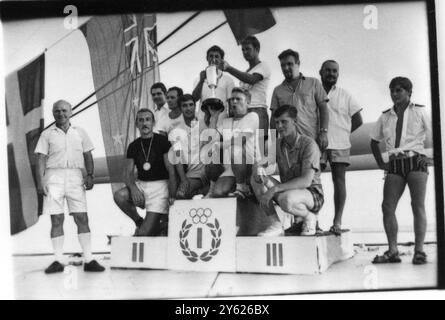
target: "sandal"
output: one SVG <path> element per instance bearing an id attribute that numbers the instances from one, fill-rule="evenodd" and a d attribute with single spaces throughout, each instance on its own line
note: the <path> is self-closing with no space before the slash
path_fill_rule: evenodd
<path id="1" fill-rule="evenodd" d="M 400 257 L 399 256 L 399 252 L 393 253 L 392 254 L 388 251 L 386 251 L 383 255 L 379 256 L 377 255 L 372 262 L 374 264 L 394 263 L 400 263 L 401 261 Z"/>
<path id="2" fill-rule="evenodd" d="M 427 256 L 425 252 L 419 251 L 415 251 L 412 261 L 413 264 L 415 265 L 419 265 L 426 264 L 427 262 Z"/>
<path id="3" fill-rule="evenodd" d="M 337 236 L 340 236 L 342 232 L 341 227 L 336 225 L 334 225 L 329 229 L 329 233 L 330 232 Z"/>

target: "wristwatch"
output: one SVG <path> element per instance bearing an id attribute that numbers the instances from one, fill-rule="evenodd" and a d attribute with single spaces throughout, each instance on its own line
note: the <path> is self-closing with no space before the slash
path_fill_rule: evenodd
<path id="1" fill-rule="evenodd" d="M 94 179 L 94 175 L 92 174 L 87 174 L 87 176 L 89 176 Z"/>
<path id="2" fill-rule="evenodd" d="M 320 133 L 323 132 L 327 133 L 328 131 L 328 129 L 326 128 L 320 128 Z"/>

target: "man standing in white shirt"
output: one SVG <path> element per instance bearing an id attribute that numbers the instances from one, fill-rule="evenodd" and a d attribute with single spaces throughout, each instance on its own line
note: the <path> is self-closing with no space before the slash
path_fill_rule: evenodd
<path id="1" fill-rule="evenodd" d="M 414 217 L 415 251 L 411 262 L 416 265 L 427 263 L 427 257 L 423 249 L 427 225 L 425 206 L 425 199 L 428 174 L 428 160 L 425 154 L 424 145 L 425 140 L 431 129 L 431 121 L 426 113 L 424 106 L 412 103 L 411 98 L 413 86 L 411 81 L 404 77 L 397 77 L 391 80 L 389 87 L 394 106 L 382 113 L 371 133 L 371 148 L 375 159 L 380 169 L 386 172 L 382 206 L 384 227 L 388 242 L 388 250 L 382 255 L 377 255 L 372 262 L 377 263 L 401 263 L 397 241 L 398 225 L 396 215 L 397 204 L 407 185 L 410 191 L 412 209 Z M 383 140 L 389 155 L 389 163 L 383 161 L 379 145 Z"/>
<path id="2" fill-rule="evenodd" d="M 152 109 L 155 119 L 155 126 L 153 130 L 156 133 L 167 135 L 167 131 L 170 123 L 169 113 L 170 111 L 166 99 L 167 90 L 165 85 L 161 82 L 157 82 L 152 85 L 150 91 L 153 101 L 155 105 L 153 111 Z"/>
<path id="3" fill-rule="evenodd" d="M 322 84 L 328 96 L 329 123 L 328 128 L 328 143 L 327 152 L 322 155 L 326 157 L 324 164 L 328 161 L 331 167 L 332 178 L 334 186 L 334 200 L 335 214 L 332 226 L 329 231 L 339 236 L 341 233 L 342 216 L 346 198 L 346 192 L 345 175 L 346 169 L 350 164 L 350 150 L 351 146 L 350 139 L 350 134 L 362 125 L 362 117 L 360 112 L 362 109 L 349 93 L 336 85 L 339 74 L 339 64 L 333 60 L 327 60 L 321 66 L 320 73 Z"/>
<path id="4" fill-rule="evenodd" d="M 55 125 L 42 132 L 35 150 L 37 157 L 37 185 L 38 193 L 44 195 L 43 213 L 51 216 L 51 238 L 54 250 L 55 260 L 44 272 L 48 274 L 64 271 L 63 256 L 64 233 L 63 229 L 65 205 L 66 200 L 69 212 L 73 217 L 78 229 L 78 239 L 84 253 L 85 262 L 84 271 L 96 272 L 106 270 L 92 257 L 91 246 L 91 236 L 88 222 L 86 198 L 85 190 L 91 190 L 94 185 L 94 164 L 91 152 L 94 148 L 86 132 L 79 127 L 70 125 L 71 106 L 67 101 L 59 100 L 53 104 L 53 114 L 55 121 Z M 84 179 L 81 171 L 86 168 L 87 175 Z"/>
<path id="5" fill-rule="evenodd" d="M 206 111 L 201 110 L 202 102 L 209 98 L 218 98 L 223 102 L 225 107 L 224 111 L 220 113 L 219 117 L 222 119 L 228 117 L 229 112 L 228 107 L 228 100 L 231 96 L 231 92 L 234 86 L 234 81 L 228 74 L 218 69 L 217 72 L 217 86 L 215 89 L 215 97 L 212 97 L 211 90 L 208 85 L 206 77 L 206 70 L 200 71 L 199 79 L 196 83 L 192 95 L 195 101 L 200 101 L 198 112 L 198 120 L 201 122 L 205 122 L 208 127 L 209 124 L 210 114 Z M 218 46 L 214 45 L 207 50 L 206 58 L 209 66 L 212 65 L 219 65 L 224 58 L 224 51 Z"/>
<path id="6" fill-rule="evenodd" d="M 220 63 L 219 68 L 229 73 L 240 80 L 240 87 L 249 92 L 251 99 L 249 106 L 249 112 L 256 112 L 259 118 L 259 129 L 263 129 L 264 140 L 267 140 L 269 125 L 269 120 L 267 112 L 267 91 L 271 74 L 270 67 L 259 59 L 260 43 L 256 37 L 252 36 L 247 36 L 242 42 L 242 52 L 245 59 L 249 64 L 249 68 L 244 72 L 233 67 L 223 60 Z"/>

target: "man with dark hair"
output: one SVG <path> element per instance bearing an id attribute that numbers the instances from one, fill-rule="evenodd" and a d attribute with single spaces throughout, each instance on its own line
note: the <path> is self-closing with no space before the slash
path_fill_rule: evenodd
<path id="1" fill-rule="evenodd" d="M 270 79 L 271 73 L 269 66 L 259 58 L 260 44 L 257 38 L 253 36 L 248 36 L 242 42 L 242 51 L 244 59 L 248 62 L 249 66 L 245 72 L 233 67 L 223 60 L 220 63 L 219 68 L 229 73 L 240 80 L 240 87 L 250 93 L 251 99 L 249 106 L 249 111 L 256 112 L 259 118 L 259 129 L 264 130 L 265 141 L 268 137 L 269 121 L 267 110 L 267 91 Z"/>
<path id="2" fill-rule="evenodd" d="M 209 98 L 213 98 L 206 78 L 206 70 L 202 70 L 200 73 L 199 78 L 196 82 L 192 95 L 195 101 L 200 101 L 198 112 L 198 120 L 201 122 L 206 122 L 208 126 L 209 115 L 208 110 L 205 111 L 201 110 L 202 102 Z M 215 92 L 216 98 L 220 99 L 224 104 L 225 108 L 224 112 L 220 112 L 220 118 L 222 119 L 228 116 L 228 106 L 227 101 L 230 97 L 232 88 L 234 87 L 234 81 L 228 74 L 218 69 L 217 72 L 217 85 Z M 224 51 L 218 46 L 214 45 L 207 50 L 206 58 L 209 66 L 214 65 L 218 66 L 224 58 Z M 206 117 L 208 121 L 204 121 Z"/>
<path id="3" fill-rule="evenodd" d="M 283 105 L 274 110 L 274 120 L 280 137 L 277 142 L 276 163 L 268 164 L 267 169 L 260 165 L 254 166 L 251 182 L 252 187 L 261 207 L 269 217 L 270 221 L 269 227 L 257 235 L 262 236 L 280 236 L 284 235 L 283 227 L 273 205 L 273 201 L 277 203 L 283 211 L 303 219 L 303 229 L 300 235 L 314 235 L 316 231 L 316 216 L 324 202 L 324 198 L 320 175 L 320 151 L 315 141 L 310 137 L 300 134 L 297 129 L 297 110 L 294 106 Z M 274 172 L 278 164 L 280 183 L 265 172 Z"/>
<path id="4" fill-rule="evenodd" d="M 211 181 L 217 178 L 216 182 L 209 192 L 208 197 L 225 197 L 233 190 L 236 197 L 243 199 L 248 197 L 251 193 L 248 183 L 251 175 L 252 165 L 259 161 L 261 156 L 258 150 L 259 142 L 258 135 L 259 119 L 257 113 L 253 112 L 248 112 L 248 105 L 250 97 L 249 92 L 241 88 L 235 87 L 232 91 L 231 102 L 234 114 L 232 118 L 226 118 L 218 122 L 216 121 L 217 117 L 213 116 L 210 124 L 210 128 L 217 129 L 218 136 L 223 138 L 223 146 L 222 148 L 224 164 L 217 165 L 211 164 L 206 166 L 206 171 Z"/>
<path id="5" fill-rule="evenodd" d="M 300 65 L 300 60 L 298 52 L 288 49 L 279 54 L 279 59 L 282 72 L 285 78 L 283 82 L 273 90 L 270 110 L 273 112 L 279 107 L 283 105 L 292 105 L 296 107 L 298 111 L 297 128 L 299 133 L 310 137 L 317 142 L 322 152 L 326 149 L 328 142 L 328 137 L 327 139 L 329 120 L 329 113 L 327 105 L 328 97 L 320 81 L 316 78 L 306 77 L 299 71 Z M 271 128 L 274 128 L 275 123 L 271 117 Z"/>
<path id="6" fill-rule="evenodd" d="M 382 207 L 385 232 L 387 236 L 389 249 L 383 255 L 379 255 L 374 258 L 373 263 L 397 263 L 401 262 L 398 250 L 397 240 L 398 226 L 395 214 L 398 202 L 402 195 L 406 186 L 410 189 L 412 211 L 414 216 L 415 252 L 412 260 L 412 264 L 423 264 L 427 263 L 427 257 L 423 249 L 427 225 L 425 207 L 425 199 L 428 174 L 428 160 L 425 154 L 424 143 L 426 136 L 430 134 L 431 126 L 431 121 L 425 110 L 424 106 L 411 103 L 411 97 L 413 85 L 408 78 L 397 77 L 391 80 L 389 87 L 394 106 L 381 114 L 371 134 L 371 148 L 378 166 L 386 173 L 384 186 Z M 385 163 L 380 152 L 379 142 L 384 141 L 389 157 L 389 162 Z"/>
<path id="7" fill-rule="evenodd" d="M 167 224 L 169 204 L 173 203 L 175 197 L 177 184 L 174 168 L 168 159 L 168 155 L 171 145 L 166 136 L 152 132 L 155 124 L 155 118 L 151 110 L 145 108 L 138 110 L 136 116 L 136 124 L 141 136 L 128 145 L 127 154 L 127 158 L 124 170 L 124 181 L 126 186 L 114 193 L 114 201 L 125 214 L 133 220 L 136 226 L 135 236 L 154 236 L 165 232 Z M 146 215 L 144 220 L 137 212 L 136 207 L 145 208 Z M 135 180 L 134 173 L 136 167 L 137 171 L 137 179 Z"/>
<path id="8" fill-rule="evenodd" d="M 200 140 L 200 134 L 205 127 L 197 119 L 195 114 L 196 108 L 196 104 L 193 96 L 189 94 L 185 94 L 180 98 L 179 102 L 181 106 L 182 114 L 179 124 L 169 132 L 169 139 L 172 143 L 172 153 L 170 156 L 179 156 L 179 164 L 174 161 L 176 171 L 180 179 L 179 186 L 176 195 L 176 199 L 190 199 L 197 194 L 200 190 L 208 185 L 208 181 L 205 174 L 205 165 L 200 162 L 200 148 L 202 144 Z"/>
<path id="9" fill-rule="evenodd" d="M 178 87 L 172 87 L 168 89 L 166 96 L 167 103 L 170 110 L 165 119 L 162 123 L 162 128 L 161 125 L 157 126 L 158 131 L 163 134 L 167 134 L 181 122 L 181 117 L 182 113 L 179 101 L 183 94 L 183 90 Z"/>
<path id="10" fill-rule="evenodd" d="M 154 132 L 166 135 L 165 129 L 168 125 L 170 121 L 169 122 L 168 116 L 169 110 L 168 106 L 166 102 L 166 98 L 167 90 L 164 84 L 160 82 L 152 84 L 150 91 L 154 104 L 153 112 L 155 119 L 154 118 L 155 123 L 155 127 L 153 128 Z"/>
<path id="11" fill-rule="evenodd" d="M 332 226 L 329 231 L 339 236 L 341 233 L 342 215 L 346 199 L 346 187 L 345 178 L 346 168 L 350 163 L 350 137 L 351 133 L 361 126 L 363 122 L 360 112 L 362 109 L 352 96 L 345 90 L 337 85 L 339 73 L 339 64 L 333 60 L 327 60 L 322 65 L 320 71 L 321 80 L 324 88 L 328 95 L 329 124 L 328 129 L 329 133 L 328 138 L 328 147 L 324 156 L 326 157 L 325 162 L 329 161 L 331 168 L 332 178 L 334 186 L 334 200 L 335 214 Z"/>

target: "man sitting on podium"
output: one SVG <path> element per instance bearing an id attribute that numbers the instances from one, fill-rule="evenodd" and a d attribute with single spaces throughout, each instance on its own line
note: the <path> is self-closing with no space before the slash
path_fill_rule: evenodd
<path id="1" fill-rule="evenodd" d="M 275 110 L 273 116 L 280 137 L 276 145 L 276 163 L 268 164 L 266 169 L 263 164 L 254 166 L 251 182 L 252 187 L 261 207 L 269 217 L 270 221 L 269 227 L 257 235 L 262 236 L 284 236 L 284 231 L 274 206 L 273 201 L 277 203 L 282 210 L 295 216 L 303 218 L 303 229 L 300 235 L 315 235 L 316 229 L 317 214 L 324 203 L 324 197 L 320 177 L 320 153 L 317 143 L 311 138 L 300 134 L 297 130 L 297 110 L 294 106 L 282 105 Z M 270 176 L 274 172 L 277 164 L 280 176 L 280 182 Z"/>
<path id="2" fill-rule="evenodd" d="M 222 151 L 224 164 L 210 164 L 206 166 L 206 173 L 210 180 L 217 181 L 211 189 L 207 197 L 212 198 L 219 198 L 231 195 L 244 199 L 252 195 L 248 183 L 250 179 L 252 169 L 252 165 L 260 159 L 259 148 L 259 118 L 256 112 L 249 112 L 248 106 L 250 101 L 250 96 L 249 92 L 236 86 L 232 91 L 230 102 L 233 112 L 233 117 L 223 119 L 222 121 L 215 121 L 219 117 L 213 113 L 212 114 L 209 128 L 216 129 L 217 134 L 223 138 L 223 142 Z"/>
<path id="3" fill-rule="evenodd" d="M 168 218 L 169 206 L 173 203 L 176 192 L 177 183 L 174 168 L 168 159 L 168 155 L 171 145 L 166 136 L 152 132 L 155 125 L 155 118 L 153 112 L 146 108 L 142 108 L 137 111 L 136 118 L 136 124 L 141 136 L 129 144 L 127 151 L 127 158 L 123 169 L 124 173 L 124 181 L 126 186 L 114 193 L 114 201 L 118 206 L 127 216 L 133 220 L 137 227 L 134 236 L 150 236 L 165 235 Z M 144 220 L 138 213 L 135 206 L 146 209 L 146 215 Z M 135 167 L 137 170 L 137 179 L 135 179 Z"/>

